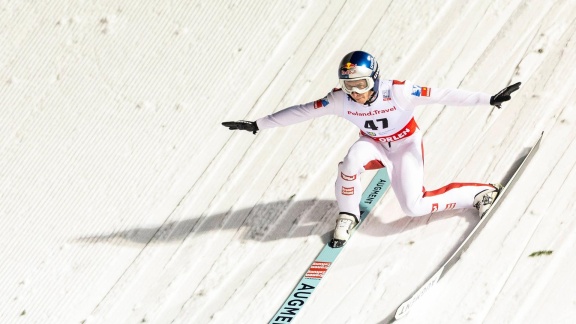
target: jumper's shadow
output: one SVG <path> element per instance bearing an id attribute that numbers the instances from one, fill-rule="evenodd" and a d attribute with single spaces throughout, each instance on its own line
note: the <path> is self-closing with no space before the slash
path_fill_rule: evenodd
<path id="1" fill-rule="evenodd" d="M 87 236 L 78 238 L 78 242 L 93 243 L 101 242 L 124 245 L 144 245 L 152 243 L 163 243 L 178 242 L 190 236 L 229 230 L 236 232 L 237 239 L 243 240 L 270 241 L 293 237 L 321 236 L 323 242 L 327 243 L 332 237 L 332 232 L 338 212 L 336 201 L 330 200 L 315 200 L 297 201 L 287 200 L 257 205 L 253 207 L 240 210 L 209 215 L 202 215 L 179 221 L 168 221 L 160 226 L 146 227 L 139 227 L 128 230 L 114 232 L 107 234 Z M 454 212 L 447 212 L 425 217 L 426 221 L 415 221 L 409 217 L 404 217 L 389 223 L 384 222 L 386 215 L 369 215 L 370 221 L 367 225 L 360 229 L 363 233 L 373 236 L 386 236 L 423 226 L 431 222 L 454 216 Z"/>
<path id="2" fill-rule="evenodd" d="M 286 200 L 264 204 L 260 204 L 250 208 L 213 214 L 203 214 L 182 220 L 172 221 L 168 220 L 160 226 L 144 227 L 138 227 L 127 230 L 114 232 L 107 234 L 81 237 L 76 241 L 90 243 L 104 242 L 112 244 L 131 245 L 143 245 L 153 243 L 165 243 L 178 242 L 190 236 L 221 231 L 234 231 L 239 240 L 271 241 L 289 237 L 300 237 L 314 235 L 322 235 L 331 230 L 333 220 L 338 213 L 337 203 L 332 200 L 312 200 L 300 201 Z"/>

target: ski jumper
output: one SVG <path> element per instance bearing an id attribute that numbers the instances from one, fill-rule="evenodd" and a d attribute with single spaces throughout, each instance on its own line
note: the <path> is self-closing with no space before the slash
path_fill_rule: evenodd
<path id="1" fill-rule="evenodd" d="M 358 219 L 360 214 L 359 207 L 362 190 L 359 176 L 364 170 L 381 168 L 386 165 L 391 181 L 391 185 L 404 212 L 410 216 L 419 216 L 450 209 L 472 208 L 475 195 L 487 189 L 493 189 L 493 185 L 480 183 L 451 183 L 439 189 L 431 191 L 426 191 L 423 184 L 424 174 L 424 163 L 422 135 L 414 119 L 415 108 L 420 105 L 435 104 L 467 106 L 484 104 L 489 105 L 490 95 L 478 92 L 472 92 L 456 89 L 446 89 L 422 87 L 413 84 L 409 81 L 377 80 L 374 89 L 378 96 L 369 106 L 357 103 L 340 89 L 335 89 L 325 97 L 316 101 L 301 105 L 292 106 L 257 120 L 258 129 L 264 129 L 289 125 L 326 115 L 337 115 L 350 121 L 360 129 L 361 136 L 350 148 L 343 161 L 339 163 L 335 191 L 339 212 L 353 215 Z"/>

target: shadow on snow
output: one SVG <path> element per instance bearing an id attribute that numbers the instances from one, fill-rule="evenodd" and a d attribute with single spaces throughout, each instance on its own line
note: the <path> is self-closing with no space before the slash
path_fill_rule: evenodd
<path id="1" fill-rule="evenodd" d="M 331 238 L 334 225 L 338 212 L 336 201 L 330 200 L 312 200 L 300 201 L 287 200 L 257 205 L 251 208 L 209 215 L 202 215 L 187 219 L 176 221 L 167 221 L 160 226 L 152 227 L 140 227 L 106 234 L 80 237 L 77 241 L 87 243 L 97 243 L 101 242 L 124 245 L 142 245 L 162 243 L 177 243 L 187 238 L 199 235 L 221 231 L 235 231 L 234 237 L 239 240 L 272 241 L 287 238 L 315 236 L 320 236 L 326 244 Z M 418 228 L 432 222 L 455 216 L 464 216 L 471 225 L 475 223 L 473 215 L 476 211 L 448 211 L 415 218 L 406 216 L 386 224 L 384 215 L 375 215 L 374 212 L 368 216 L 367 222 L 358 230 L 364 234 L 374 236 L 388 236 Z"/>

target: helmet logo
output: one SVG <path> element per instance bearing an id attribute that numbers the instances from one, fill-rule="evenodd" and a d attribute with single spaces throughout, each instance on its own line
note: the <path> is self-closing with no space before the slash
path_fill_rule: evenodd
<path id="1" fill-rule="evenodd" d="M 355 68 L 356 66 L 357 65 L 349 62 L 347 63 L 343 66 L 343 69 L 349 70 Z"/>
<path id="2" fill-rule="evenodd" d="M 341 74 L 344 75 L 350 75 L 355 73 L 357 65 L 349 62 L 345 64 L 344 64 L 341 69 Z"/>

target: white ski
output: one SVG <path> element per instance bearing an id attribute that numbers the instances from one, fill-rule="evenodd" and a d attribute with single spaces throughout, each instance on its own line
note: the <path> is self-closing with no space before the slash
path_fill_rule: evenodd
<path id="1" fill-rule="evenodd" d="M 421 296 L 437 283 L 449 269 L 453 267 L 470 245 L 484 227 L 500 203 L 505 197 L 509 190 L 520 176 L 534 155 L 538 148 L 542 139 L 543 133 L 542 133 L 534 146 L 529 151 L 526 156 L 522 159 L 520 164 L 509 180 L 504 185 L 504 187 L 487 213 L 479 222 L 458 248 L 440 268 L 414 293 L 403 303 L 397 308 L 396 312 L 388 317 L 383 323 L 390 323 L 403 317 L 408 313 L 415 302 L 419 300 Z"/>

